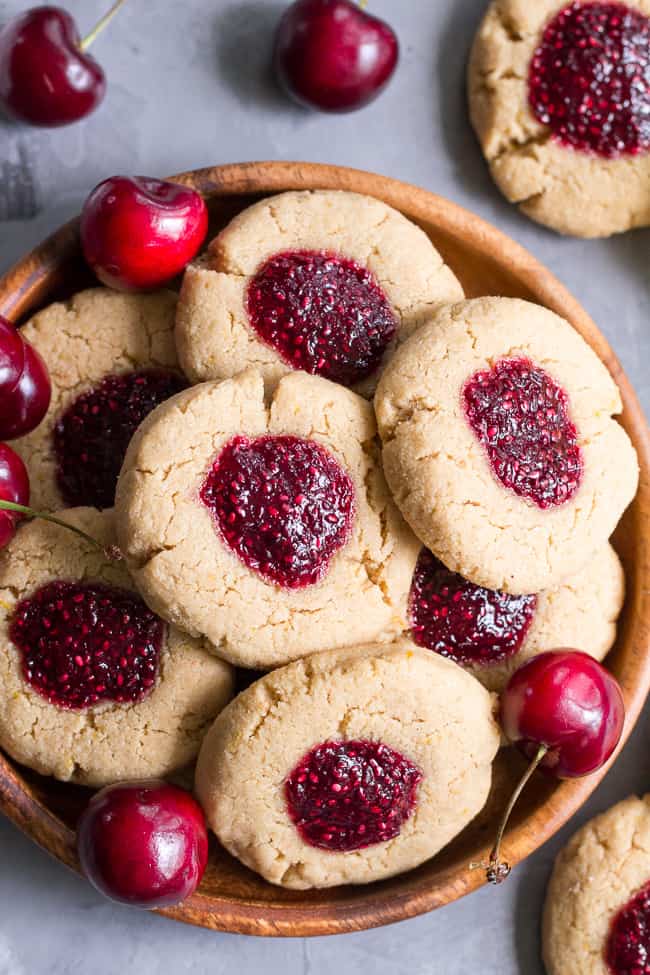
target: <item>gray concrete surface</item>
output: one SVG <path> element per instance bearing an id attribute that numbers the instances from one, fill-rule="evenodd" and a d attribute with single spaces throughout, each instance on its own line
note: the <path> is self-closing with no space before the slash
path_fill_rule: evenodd
<path id="1" fill-rule="evenodd" d="M 395 80 L 380 100 L 359 114 L 331 118 L 298 110 L 276 91 L 267 70 L 271 31 L 284 3 L 225 0 L 183 2 L 131 0 L 94 49 L 109 75 L 109 92 L 103 107 L 86 123 L 49 133 L 0 123 L 0 272 L 78 208 L 85 194 L 99 179 L 119 171 L 162 175 L 209 164 L 258 159 L 300 159 L 351 165 L 407 180 L 447 196 L 497 224 L 547 264 L 581 300 L 614 345 L 647 410 L 650 406 L 650 230 L 593 243 L 562 239 L 528 222 L 500 198 L 489 178 L 468 125 L 463 80 L 467 51 L 485 0 L 371 0 L 372 10 L 391 20 L 402 41 L 402 60 Z M 379 930 L 330 939 L 266 941 L 194 930 L 157 917 L 112 906 L 34 846 L 5 821 L 0 821 L 0 975 L 112 975 L 116 972 L 237 975 L 323 975 L 335 971 L 343 975 L 542 975 L 538 927 L 545 885 L 555 852 L 580 822 L 631 792 L 650 788 L 648 761 L 650 713 L 646 713 L 626 749 L 591 801 L 568 828 L 520 867 L 501 889 L 487 889 L 431 915 Z M 62 0 L 88 29 L 110 0 Z M 0 22 L 28 3 L 0 2 Z"/>

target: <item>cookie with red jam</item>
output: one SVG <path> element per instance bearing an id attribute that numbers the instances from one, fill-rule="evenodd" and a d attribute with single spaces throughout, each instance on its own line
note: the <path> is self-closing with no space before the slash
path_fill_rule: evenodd
<path id="1" fill-rule="evenodd" d="M 545 308 L 517 299 L 487 297 L 458 303 L 441 310 L 400 347 L 380 380 L 375 399 L 385 474 L 395 501 L 417 536 L 446 567 L 481 587 L 518 595 L 553 589 L 579 572 L 606 543 L 636 491 L 639 476 L 636 453 L 624 429 L 612 418 L 622 409 L 618 387 L 603 364 L 570 324 Z"/>
<path id="2" fill-rule="evenodd" d="M 204 732 L 233 694 L 233 668 L 206 651 L 201 641 L 183 634 L 151 611 L 139 596 L 123 562 L 108 562 L 101 550 L 63 528 L 40 520 L 23 524 L 14 539 L 0 554 L 0 746 L 17 761 L 44 775 L 96 787 L 120 780 L 164 776 L 187 765 L 196 757 Z M 115 544 L 113 512 L 81 508 L 65 510 L 61 516 L 106 546 Z"/>
<path id="3" fill-rule="evenodd" d="M 464 828 L 483 807 L 490 788 L 493 759 L 499 746 L 499 731 L 492 712 L 492 697 L 475 679 L 453 663 L 402 640 L 388 647 L 372 645 L 316 654 L 268 674 L 240 694 L 215 722 L 203 742 L 196 770 L 195 788 L 210 827 L 227 850 L 273 884 L 298 889 L 373 882 L 411 869 L 433 856 Z"/>
<path id="4" fill-rule="evenodd" d="M 176 337 L 181 365 L 194 381 L 229 378 L 251 365 L 258 368 L 269 388 L 289 371 L 304 370 L 368 395 L 375 387 L 377 375 L 393 348 L 440 304 L 464 297 L 461 286 L 423 231 L 398 212 L 377 199 L 343 191 L 289 192 L 262 200 L 240 213 L 210 244 L 205 258 L 187 269 L 179 300 Z"/>
<path id="5" fill-rule="evenodd" d="M 560 232 L 585 237 L 599 237 L 650 224 L 650 0 L 630 0 L 624 3 L 592 0 L 493 0 L 479 29 L 470 59 L 468 84 L 471 117 L 492 174 L 501 191 L 528 216 Z"/>
<path id="6" fill-rule="evenodd" d="M 648 969 L 650 961 L 650 794 L 642 798 L 631 796 L 585 824 L 573 837 L 557 857 L 547 892 L 543 922 L 543 954 L 548 975 L 639 975 Z"/>
<path id="7" fill-rule="evenodd" d="M 514 671 L 528 659 L 553 647 L 570 647 L 582 650 L 601 661 L 613 646 L 616 636 L 616 623 L 624 601 L 625 583 L 622 565 L 611 545 L 607 544 L 597 552 L 578 573 L 556 588 L 535 594 L 511 594 L 478 586 L 449 570 L 424 547 L 420 553 L 412 581 L 409 602 L 409 618 L 412 639 L 419 645 L 445 656 L 471 672 L 490 690 L 500 692 Z"/>
<path id="8" fill-rule="evenodd" d="M 266 399 L 261 373 L 250 370 L 229 381 L 204 383 L 177 395 L 150 414 L 131 442 L 118 485 L 116 504 L 119 540 L 138 586 L 150 606 L 185 631 L 205 637 L 219 655 L 243 667 L 267 669 L 318 650 L 372 640 L 389 641 L 406 629 L 408 590 L 420 546 L 392 503 L 381 469 L 374 414 L 371 405 L 355 393 L 321 378 L 295 371 L 281 379 L 270 399 Z"/>
<path id="9" fill-rule="evenodd" d="M 33 507 L 42 510 L 81 506 L 111 508 L 120 467 L 129 442 L 138 425 L 154 407 L 188 385 L 179 368 L 173 335 L 176 295 L 168 290 L 144 295 L 122 294 L 103 287 L 80 292 L 67 302 L 54 303 L 32 317 L 22 332 L 47 362 L 52 384 L 52 398 L 48 413 L 38 429 L 12 444 L 28 466 L 31 480 Z"/>

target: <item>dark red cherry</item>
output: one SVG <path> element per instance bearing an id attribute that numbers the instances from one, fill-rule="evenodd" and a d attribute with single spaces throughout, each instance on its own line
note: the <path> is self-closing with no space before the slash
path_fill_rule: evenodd
<path id="1" fill-rule="evenodd" d="M 346 112 L 362 107 L 376 98 L 390 80 L 398 62 L 399 48 L 397 37 L 389 25 L 366 12 L 350 0 L 296 0 L 285 12 L 277 28 L 274 51 L 275 70 L 282 85 L 295 100 L 306 106 L 330 112 Z"/>
<path id="2" fill-rule="evenodd" d="M 106 81 L 102 68 L 85 50 L 73 18 L 63 9 L 53 6 L 39 6 L 26 11 L 9 22 L 0 33 L 0 103 L 9 115 L 33 125 L 51 127 L 65 125 L 85 117 L 97 108 L 105 95 Z"/>
<path id="3" fill-rule="evenodd" d="M 37 351 L 29 343 L 24 343 L 24 361 L 22 373 L 16 385 L 3 395 L 0 390 L 0 439 L 9 440 L 23 436 L 35 429 L 47 413 L 51 396 L 51 385 L 46 365 Z"/>
<path id="4" fill-rule="evenodd" d="M 21 376 L 24 367 L 25 355 L 24 343 L 20 334 L 13 324 L 0 315 L 0 404 L 4 397 L 13 390 Z"/>
<path id="5" fill-rule="evenodd" d="M 118 783 L 104 788 L 91 799 L 78 824 L 77 833 L 77 849 L 83 871 L 95 888 L 112 900 L 142 908 L 159 908 L 178 904 L 195 891 L 201 880 L 207 863 L 208 841 L 205 819 L 201 808 L 188 792 L 164 782 L 154 780 Z"/>
<path id="6" fill-rule="evenodd" d="M 530 758 L 544 745 L 546 752 L 540 764 L 559 778 L 580 777 L 596 771 L 610 758 L 621 736 L 625 713 L 622 691 L 613 675 L 587 653 L 571 650 L 554 650 L 534 657 L 513 674 L 501 695 L 500 705 L 501 723 L 506 737 L 513 742 Z"/>
<path id="7" fill-rule="evenodd" d="M 22 505 L 29 505 L 30 488 L 27 471 L 21 458 L 6 444 L 0 442 L 0 500 Z M 0 548 L 4 547 L 14 537 L 16 521 L 21 516 L 13 512 L 5 510 L 0 510 Z"/>
<path id="8" fill-rule="evenodd" d="M 107 286 L 124 291 L 141 291 L 152 290 L 165 284 L 181 272 L 197 253 L 206 236 L 208 224 L 207 208 L 201 195 L 188 187 L 166 181 L 144 177 L 115 176 L 105 180 L 92 191 L 84 205 L 81 218 L 81 237 L 85 259 L 100 280 Z"/>
<path id="9" fill-rule="evenodd" d="M 621 688 L 612 674 L 588 654 L 573 649 L 558 649 L 535 656 L 515 671 L 500 696 L 500 720 L 505 736 L 519 748 L 531 761 L 513 794 L 504 814 L 489 861 L 485 866 L 488 880 L 493 883 L 500 883 L 510 872 L 510 865 L 500 860 L 501 841 L 512 810 L 525 785 L 537 767 L 541 767 L 557 778 L 581 777 L 595 772 L 609 760 L 618 745 L 625 723 L 625 708 Z"/>

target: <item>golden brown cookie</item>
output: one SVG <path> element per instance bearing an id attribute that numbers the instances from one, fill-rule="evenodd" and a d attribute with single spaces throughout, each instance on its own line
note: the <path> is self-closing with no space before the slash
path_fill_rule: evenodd
<path id="1" fill-rule="evenodd" d="M 14 540 L 0 555 L 0 745 L 17 761 L 45 775 L 96 787 L 122 779 L 164 776 L 194 760 L 205 730 L 233 694 L 233 669 L 204 650 L 203 644 L 160 621 L 139 598 L 123 562 L 108 562 L 102 552 L 65 529 L 39 520 L 21 526 Z M 81 528 L 104 545 L 115 544 L 113 512 L 87 509 L 67 509 L 61 517 Z"/>
<path id="2" fill-rule="evenodd" d="M 560 232 L 583 237 L 601 237 L 650 224 L 650 133 L 647 120 L 650 109 L 650 96 L 642 83 L 630 81 L 636 73 L 640 80 L 650 69 L 650 0 L 632 0 L 625 4 L 568 3 L 564 0 L 493 0 L 477 33 L 469 64 L 468 83 L 471 118 L 494 179 L 505 196 L 531 218 Z"/>
<path id="3" fill-rule="evenodd" d="M 599 660 L 603 659 L 614 643 L 616 636 L 616 622 L 623 605 L 625 586 L 623 568 L 613 548 L 608 543 L 575 575 L 556 588 L 536 594 L 513 595 L 476 586 L 446 568 L 424 548 L 420 554 L 411 586 L 409 610 L 412 637 L 417 644 L 442 654 L 467 669 L 491 691 L 501 691 L 514 671 L 527 660 L 542 652 L 562 647 L 578 648 Z"/>
<path id="4" fill-rule="evenodd" d="M 346 646 L 369 640 L 390 640 L 406 629 L 407 596 L 419 546 L 392 503 L 380 467 L 372 406 L 346 388 L 297 371 L 281 379 L 270 401 L 266 401 L 260 373 L 250 370 L 229 381 L 204 383 L 178 395 L 154 411 L 141 426 L 129 448 L 117 489 L 116 506 L 119 541 L 141 593 L 154 610 L 192 635 L 206 637 L 219 655 L 241 666 L 267 668 L 328 647 Z"/>
<path id="5" fill-rule="evenodd" d="M 603 363 L 568 323 L 547 309 L 518 299 L 487 297 L 446 306 L 399 348 L 380 380 L 375 399 L 386 477 L 398 507 L 421 540 L 447 567 L 480 586 L 516 594 L 552 589 L 576 574 L 606 542 L 636 491 L 639 473 L 636 453 L 625 431 L 611 417 L 621 411 L 620 393 Z"/>
<path id="6" fill-rule="evenodd" d="M 215 723 L 204 739 L 196 770 L 196 790 L 210 826 L 227 850 L 272 883 L 297 889 L 376 881 L 413 868 L 434 855 L 467 825 L 485 803 L 491 780 L 491 764 L 499 744 L 499 732 L 493 717 L 491 697 L 475 679 L 454 664 L 402 640 L 388 648 L 372 645 L 313 655 L 265 676 L 237 697 Z"/>
<path id="7" fill-rule="evenodd" d="M 105 508 L 113 506 L 116 479 L 131 434 L 150 409 L 187 385 L 179 370 L 173 335 L 176 295 L 168 290 L 146 295 L 122 294 L 106 288 L 95 288 L 80 292 L 66 302 L 56 302 L 33 316 L 21 332 L 46 361 L 52 384 L 52 401 L 44 421 L 30 434 L 13 443 L 30 472 L 33 507 L 42 510 L 84 505 Z"/>
<path id="8" fill-rule="evenodd" d="M 543 954 L 548 975 L 626 975 L 631 972 L 643 972 L 648 962 L 650 910 L 650 794 L 642 798 L 629 797 L 585 824 L 573 837 L 557 857 L 547 892 L 543 922 Z"/>
<path id="9" fill-rule="evenodd" d="M 377 199 L 344 191 L 288 192 L 262 200 L 243 211 L 211 242 L 205 259 L 187 268 L 180 296 L 177 317 L 177 343 L 181 365 L 194 381 L 229 378 L 252 365 L 260 371 L 268 388 L 293 369 L 302 369 L 368 394 L 375 388 L 377 371 L 396 343 L 411 332 L 441 303 L 462 299 L 463 289 L 423 231 L 401 214 Z"/>

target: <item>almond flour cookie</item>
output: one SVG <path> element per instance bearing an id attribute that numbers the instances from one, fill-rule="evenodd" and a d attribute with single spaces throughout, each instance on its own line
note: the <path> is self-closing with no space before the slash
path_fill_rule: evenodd
<path id="1" fill-rule="evenodd" d="M 491 764 L 499 745 L 499 732 L 493 717 L 491 696 L 467 672 L 442 658 L 402 640 L 388 647 L 372 645 L 316 654 L 266 675 L 237 697 L 212 726 L 203 743 L 196 769 L 196 790 L 210 826 L 227 850 L 272 883 L 296 889 L 375 881 L 414 868 L 435 854 L 465 827 L 484 805 L 491 784 Z"/>
<path id="2" fill-rule="evenodd" d="M 289 192 L 263 200 L 242 212 L 211 242 L 205 260 L 186 269 L 177 315 L 177 344 L 181 365 L 194 381 L 229 378 L 250 366 L 258 368 L 269 388 L 291 370 L 301 369 L 369 394 L 375 386 L 376 373 L 386 355 L 441 303 L 462 299 L 463 289 L 423 231 L 395 210 L 374 198 L 343 191 Z"/>
<path id="3" fill-rule="evenodd" d="M 650 957 L 650 794 L 641 799 L 633 795 L 590 821 L 575 834 L 557 858 L 547 893 L 543 923 L 543 954 L 548 975 L 639 975 L 647 970 Z"/>
<path id="4" fill-rule="evenodd" d="M 27 464 L 31 478 L 33 506 L 43 511 L 75 506 L 113 507 L 115 484 L 129 439 L 143 418 L 156 405 L 188 385 L 179 370 L 173 334 L 176 295 L 168 290 L 146 295 L 124 294 L 98 287 L 78 293 L 68 302 L 54 303 L 35 315 L 21 332 L 46 360 L 52 383 L 52 399 L 47 416 L 35 431 L 12 444 Z"/>
<path id="5" fill-rule="evenodd" d="M 0 556 L 0 745 L 17 761 L 45 775 L 90 786 L 100 786 L 117 780 L 164 776 L 194 760 L 206 729 L 233 694 L 233 669 L 204 650 L 202 643 L 163 623 L 141 600 L 123 563 L 109 563 L 100 551 L 65 529 L 39 520 L 21 526 L 16 537 Z M 112 512 L 86 508 L 68 510 L 61 515 L 106 546 L 115 542 Z"/>
<path id="6" fill-rule="evenodd" d="M 602 549 L 637 489 L 638 473 L 637 455 L 626 433 L 611 417 L 622 410 L 619 391 L 604 365 L 567 322 L 542 307 L 516 299 L 488 297 L 465 301 L 441 310 L 399 349 L 381 378 L 375 399 L 386 476 L 398 506 L 415 532 L 444 565 L 478 585 L 512 594 L 533 593 L 552 588 L 579 572 L 597 550 Z"/>
<path id="7" fill-rule="evenodd" d="M 468 80 L 471 119 L 497 185 L 510 202 L 517 203 L 526 215 L 560 232 L 583 237 L 599 237 L 650 224 L 650 0 L 632 0 L 624 5 L 617 2 L 569 2 L 562 0 L 493 0 L 477 35 L 470 60 Z"/>
<path id="8" fill-rule="evenodd" d="M 249 370 L 230 381 L 206 383 L 183 392 L 154 411 L 140 427 L 127 453 L 116 496 L 119 540 L 141 593 L 155 611 L 190 634 L 207 637 L 218 654 L 241 666 L 267 668 L 328 647 L 346 646 L 369 640 L 390 640 L 406 628 L 407 595 L 419 545 L 392 504 L 380 467 L 373 408 L 356 394 L 328 381 L 297 372 L 281 379 L 269 403 L 265 401 L 262 375 Z"/>
<path id="9" fill-rule="evenodd" d="M 409 611 L 412 637 L 417 644 L 442 654 L 468 670 L 490 690 L 501 691 L 514 671 L 527 660 L 541 652 L 560 647 L 580 649 L 601 661 L 615 642 L 616 622 L 622 608 L 625 588 L 623 568 L 613 548 L 608 543 L 593 556 L 583 569 L 556 589 L 534 594 L 514 595 L 477 586 L 445 568 L 426 548 L 421 551 L 411 585 Z"/>

